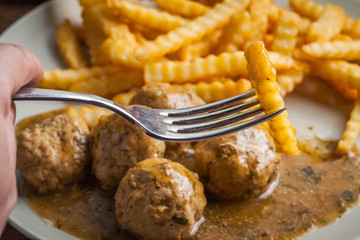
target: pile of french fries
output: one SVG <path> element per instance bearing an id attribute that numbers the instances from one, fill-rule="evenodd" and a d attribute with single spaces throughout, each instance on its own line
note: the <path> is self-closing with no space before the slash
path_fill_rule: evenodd
<path id="1" fill-rule="evenodd" d="M 293 91 L 296 85 L 300 84 L 305 76 L 311 75 L 323 79 L 346 99 L 355 103 L 354 107 L 342 138 L 336 150 L 336 154 L 343 155 L 352 147 L 360 129 L 360 103 L 358 99 L 360 87 L 360 19 L 353 19 L 345 14 L 341 7 L 328 4 L 323 5 L 312 0 L 289 0 L 290 9 L 280 7 L 271 0 L 225 0 L 221 1 L 209 0 L 194 1 L 188 0 L 154 0 L 150 5 L 128 0 L 78 0 L 83 9 L 82 13 L 83 23 L 81 27 L 75 27 L 67 20 L 57 28 L 56 39 L 61 54 L 69 69 L 46 70 L 43 78 L 39 85 L 42 87 L 94 94 L 112 99 L 121 104 L 127 105 L 134 94 L 134 90 L 146 83 L 159 82 L 170 83 L 180 89 L 192 89 L 207 102 L 221 100 L 250 90 L 254 84 L 261 82 L 268 87 L 254 88 L 267 101 L 279 102 L 268 107 L 281 107 L 283 103 L 275 100 Z M 282 152 L 290 154 L 298 154 L 294 130 L 288 123 L 282 122 L 286 127 L 281 136 L 274 134 L 273 138 L 280 138 L 278 148 Z M 91 126 L 95 124 L 98 117 L 108 111 L 84 107 L 80 110 Z M 247 59 L 244 54 L 254 43 L 260 53 L 259 41 L 263 41 L 267 50 L 262 58 L 247 52 Z M 263 79 L 272 78 L 274 83 L 268 84 L 262 80 L 256 80 L 261 75 Z M 271 67 L 267 66 L 265 55 L 271 63 Z M 270 90 L 275 92 L 270 95 L 265 93 Z M 291 140 L 283 139 L 291 134 Z M 271 129 L 279 127 L 277 122 Z M 255 66 L 262 62 L 266 65 Z M 267 69 L 266 75 L 261 71 Z"/>

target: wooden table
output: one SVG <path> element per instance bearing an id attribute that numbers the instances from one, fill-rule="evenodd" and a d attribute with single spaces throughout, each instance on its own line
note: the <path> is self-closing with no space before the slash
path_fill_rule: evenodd
<path id="1" fill-rule="evenodd" d="M 0 34 L 15 21 L 35 7 L 45 1 L 43 0 L 0 0 Z M 24 240 L 29 238 L 26 237 L 8 224 L 7 225 L 1 237 L 1 240 Z"/>

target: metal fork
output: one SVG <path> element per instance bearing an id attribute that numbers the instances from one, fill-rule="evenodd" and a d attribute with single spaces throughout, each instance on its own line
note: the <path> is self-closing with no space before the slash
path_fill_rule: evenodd
<path id="1" fill-rule="evenodd" d="M 171 141 L 193 141 L 215 137 L 227 134 L 253 126 L 274 117 L 286 109 L 284 108 L 264 115 L 264 110 L 260 105 L 254 90 L 223 100 L 208 104 L 190 108 L 178 109 L 155 109 L 139 106 L 135 106 L 125 107 L 107 99 L 94 95 L 55 90 L 35 88 L 23 88 L 12 97 L 13 101 L 26 100 L 63 101 L 72 102 L 84 103 L 100 107 L 106 108 L 122 116 L 129 121 L 134 124 L 151 137 L 162 140 Z"/>

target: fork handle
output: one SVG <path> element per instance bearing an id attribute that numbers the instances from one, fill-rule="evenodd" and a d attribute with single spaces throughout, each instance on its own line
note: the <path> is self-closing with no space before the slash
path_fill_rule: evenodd
<path id="1" fill-rule="evenodd" d="M 106 108 L 115 112 L 121 115 L 131 121 L 133 117 L 129 114 L 128 109 L 123 106 L 104 98 L 95 95 L 78 93 L 71 92 L 67 91 L 55 90 L 36 88 L 29 88 L 23 87 L 25 88 L 20 89 L 16 94 L 12 96 L 12 101 L 60 101 L 71 102 L 84 103 L 100 107 Z"/>

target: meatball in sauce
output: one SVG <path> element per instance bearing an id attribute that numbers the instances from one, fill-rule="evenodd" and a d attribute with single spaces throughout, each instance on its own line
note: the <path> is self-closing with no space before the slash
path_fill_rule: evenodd
<path id="1" fill-rule="evenodd" d="M 158 157 L 163 157 L 165 149 L 165 143 L 161 141 L 149 137 L 135 126 L 123 118 L 116 114 L 114 114 L 109 116 L 100 118 L 99 122 L 93 129 L 91 133 L 92 139 L 92 150 L 93 162 L 92 167 L 97 178 L 103 185 L 109 189 L 116 189 L 121 179 L 125 175 L 129 168 L 133 167 L 136 163 L 147 158 Z"/>
<path id="2" fill-rule="evenodd" d="M 205 102 L 196 94 L 192 91 L 188 90 L 180 90 L 171 85 L 167 83 L 154 83 L 145 85 L 141 88 L 133 98 L 130 103 L 133 104 L 142 105 L 158 109 L 176 109 L 193 107 L 205 104 Z M 195 170 L 195 165 L 193 160 L 193 156 L 194 152 L 193 147 L 194 144 L 190 142 L 183 142 L 179 143 L 175 142 L 166 142 L 166 149 L 164 157 L 180 163 L 186 167 L 191 170 Z"/>
<path id="3" fill-rule="evenodd" d="M 17 131 L 17 167 L 24 177 L 34 188 L 41 193 L 49 191 L 60 191 L 65 189 L 66 185 L 78 181 L 85 175 L 90 158 L 89 149 L 89 130 L 87 125 L 84 120 L 77 116 L 74 109 L 70 108 L 62 112 L 56 112 L 32 117 L 31 119 L 27 119 L 27 125 Z"/>
<path id="4" fill-rule="evenodd" d="M 264 128 L 257 127 L 243 130 L 226 136 L 215 138 L 200 142 L 196 145 L 195 154 L 196 171 L 200 176 L 200 178 L 207 190 L 218 198 L 223 199 L 242 199 L 250 197 L 255 197 L 265 192 L 269 185 L 276 177 L 280 160 L 279 155 L 275 152 L 273 144 Z"/>
<path id="5" fill-rule="evenodd" d="M 188 238 L 197 221 L 201 218 L 204 209 L 206 205 L 206 199 L 203 192 L 203 186 L 199 180 L 197 174 L 190 171 L 180 164 L 163 158 L 154 158 L 144 160 L 129 170 L 123 179 L 122 179 L 115 196 L 115 206 L 117 219 L 121 227 L 140 236 L 142 239 L 153 240 L 167 240 L 184 239 Z"/>

